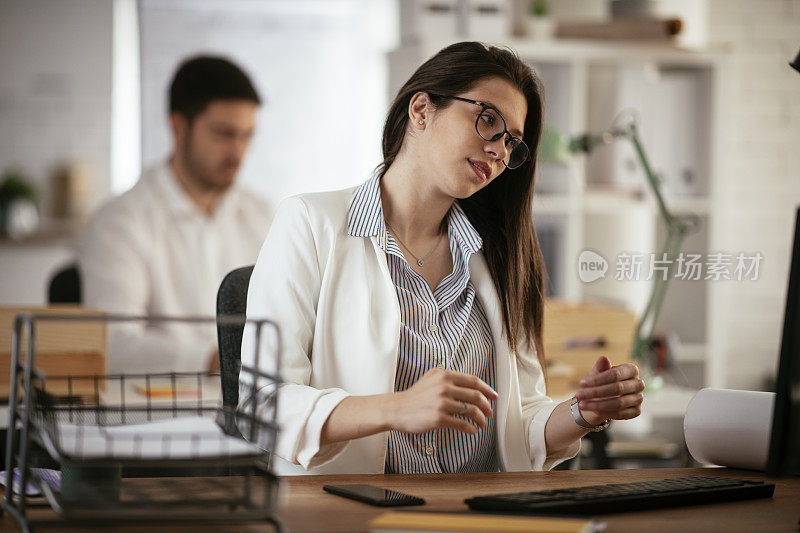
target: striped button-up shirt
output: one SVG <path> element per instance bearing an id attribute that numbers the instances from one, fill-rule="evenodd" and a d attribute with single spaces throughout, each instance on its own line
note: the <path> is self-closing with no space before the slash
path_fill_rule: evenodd
<path id="1" fill-rule="evenodd" d="M 348 232 L 355 236 L 376 236 L 380 247 L 386 252 L 389 272 L 396 289 L 400 308 L 401 326 L 395 392 L 411 388 L 427 371 L 439 367 L 476 376 L 495 388 L 494 347 L 488 322 L 469 277 L 469 259 L 482 247 L 482 240 L 456 201 L 448 214 L 448 236 L 454 270 L 432 290 L 423 277 L 410 267 L 394 238 L 387 231 L 382 211 L 380 191 L 380 172 L 357 189 L 348 214 Z M 389 435 L 385 469 L 387 473 L 439 473 L 497 471 L 495 416 L 490 416 L 488 425 L 473 435 L 447 428 L 414 435 L 391 430 Z"/>

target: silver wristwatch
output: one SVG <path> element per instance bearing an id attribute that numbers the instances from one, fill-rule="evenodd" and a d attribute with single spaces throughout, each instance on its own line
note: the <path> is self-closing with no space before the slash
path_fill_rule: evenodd
<path id="1" fill-rule="evenodd" d="M 574 421 L 580 427 L 589 431 L 598 432 L 607 428 L 609 424 L 609 420 L 606 420 L 602 423 L 598 425 L 593 425 L 587 422 L 582 415 L 579 408 L 579 402 L 577 398 L 573 396 L 570 403 L 570 408 Z"/>

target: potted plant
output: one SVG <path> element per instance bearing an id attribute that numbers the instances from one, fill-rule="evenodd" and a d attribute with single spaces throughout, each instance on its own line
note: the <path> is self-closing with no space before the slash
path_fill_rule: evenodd
<path id="1" fill-rule="evenodd" d="M 14 239 L 20 239 L 33 233 L 39 228 L 39 217 L 36 191 L 30 183 L 29 179 L 21 171 L 14 169 L 9 169 L 0 178 L 0 235 Z"/>
<path id="2" fill-rule="evenodd" d="M 527 36 L 535 40 L 544 40 L 553 38 L 555 31 L 555 22 L 550 15 L 550 7 L 547 0 L 529 0 L 529 8 L 527 20 Z"/>

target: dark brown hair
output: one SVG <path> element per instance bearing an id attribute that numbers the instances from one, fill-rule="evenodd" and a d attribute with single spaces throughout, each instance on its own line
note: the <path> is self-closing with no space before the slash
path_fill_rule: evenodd
<path id="1" fill-rule="evenodd" d="M 223 57 L 205 56 L 196 56 L 186 60 L 179 66 L 170 85 L 169 98 L 170 112 L 179 112 L 184 115 L 189 124 L 215 100 L 246 100 L 260 105 L 261 101 L 257 92 L 247 74 L 236 65 Z"/>
<path id="2" fill-rule="evenodd" d="M 535 347 L 544 373 L 545 363 L 542 335 L 545 278 L 546 272 L 532 217 L 532 200 L 537 152 L 543 125 L 543 88 L 536 74 L 512 51 L 475 42 L 461 42 L 446 47 L 420 66 L 399 91 L 389 110 L 383 133 L 383 169 L 388 169 L 400 151 L 408 125 L 408 109 L 411 98 L 418 92 L 427 92 L 435 108 L 445 108 L 452 100 L 434 97 L 431 93 L 454 96 L 467 92 L 483 79 L 497 77 L 506 80 L 519 89 L 526 99 L 528 109 L 525 121 L 523 139 L 531 151 L 530 159 L 514 170 L 506 169 L 501 176 L 470 197 L 459 201 L 468 218 L 484 240 L 484 255 L 501 303 L 504 327 L 510 349 L 515 352 L 520 343 Z"/>

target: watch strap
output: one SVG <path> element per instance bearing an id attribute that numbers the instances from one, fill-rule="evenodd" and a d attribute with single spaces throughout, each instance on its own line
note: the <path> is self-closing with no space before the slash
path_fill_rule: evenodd
<path id="1" fill-rule="evenodd" d="M 583 429 L 594 432 L 598 432 L 607 428 L 609 424 L 609 420 L 606 420 L 602 423 L 598 425 L 593 425 L 586 421 L 579 409 L 579 401 L 574 395 L 570 402 L 570 410 L 576 424 Z"/>

